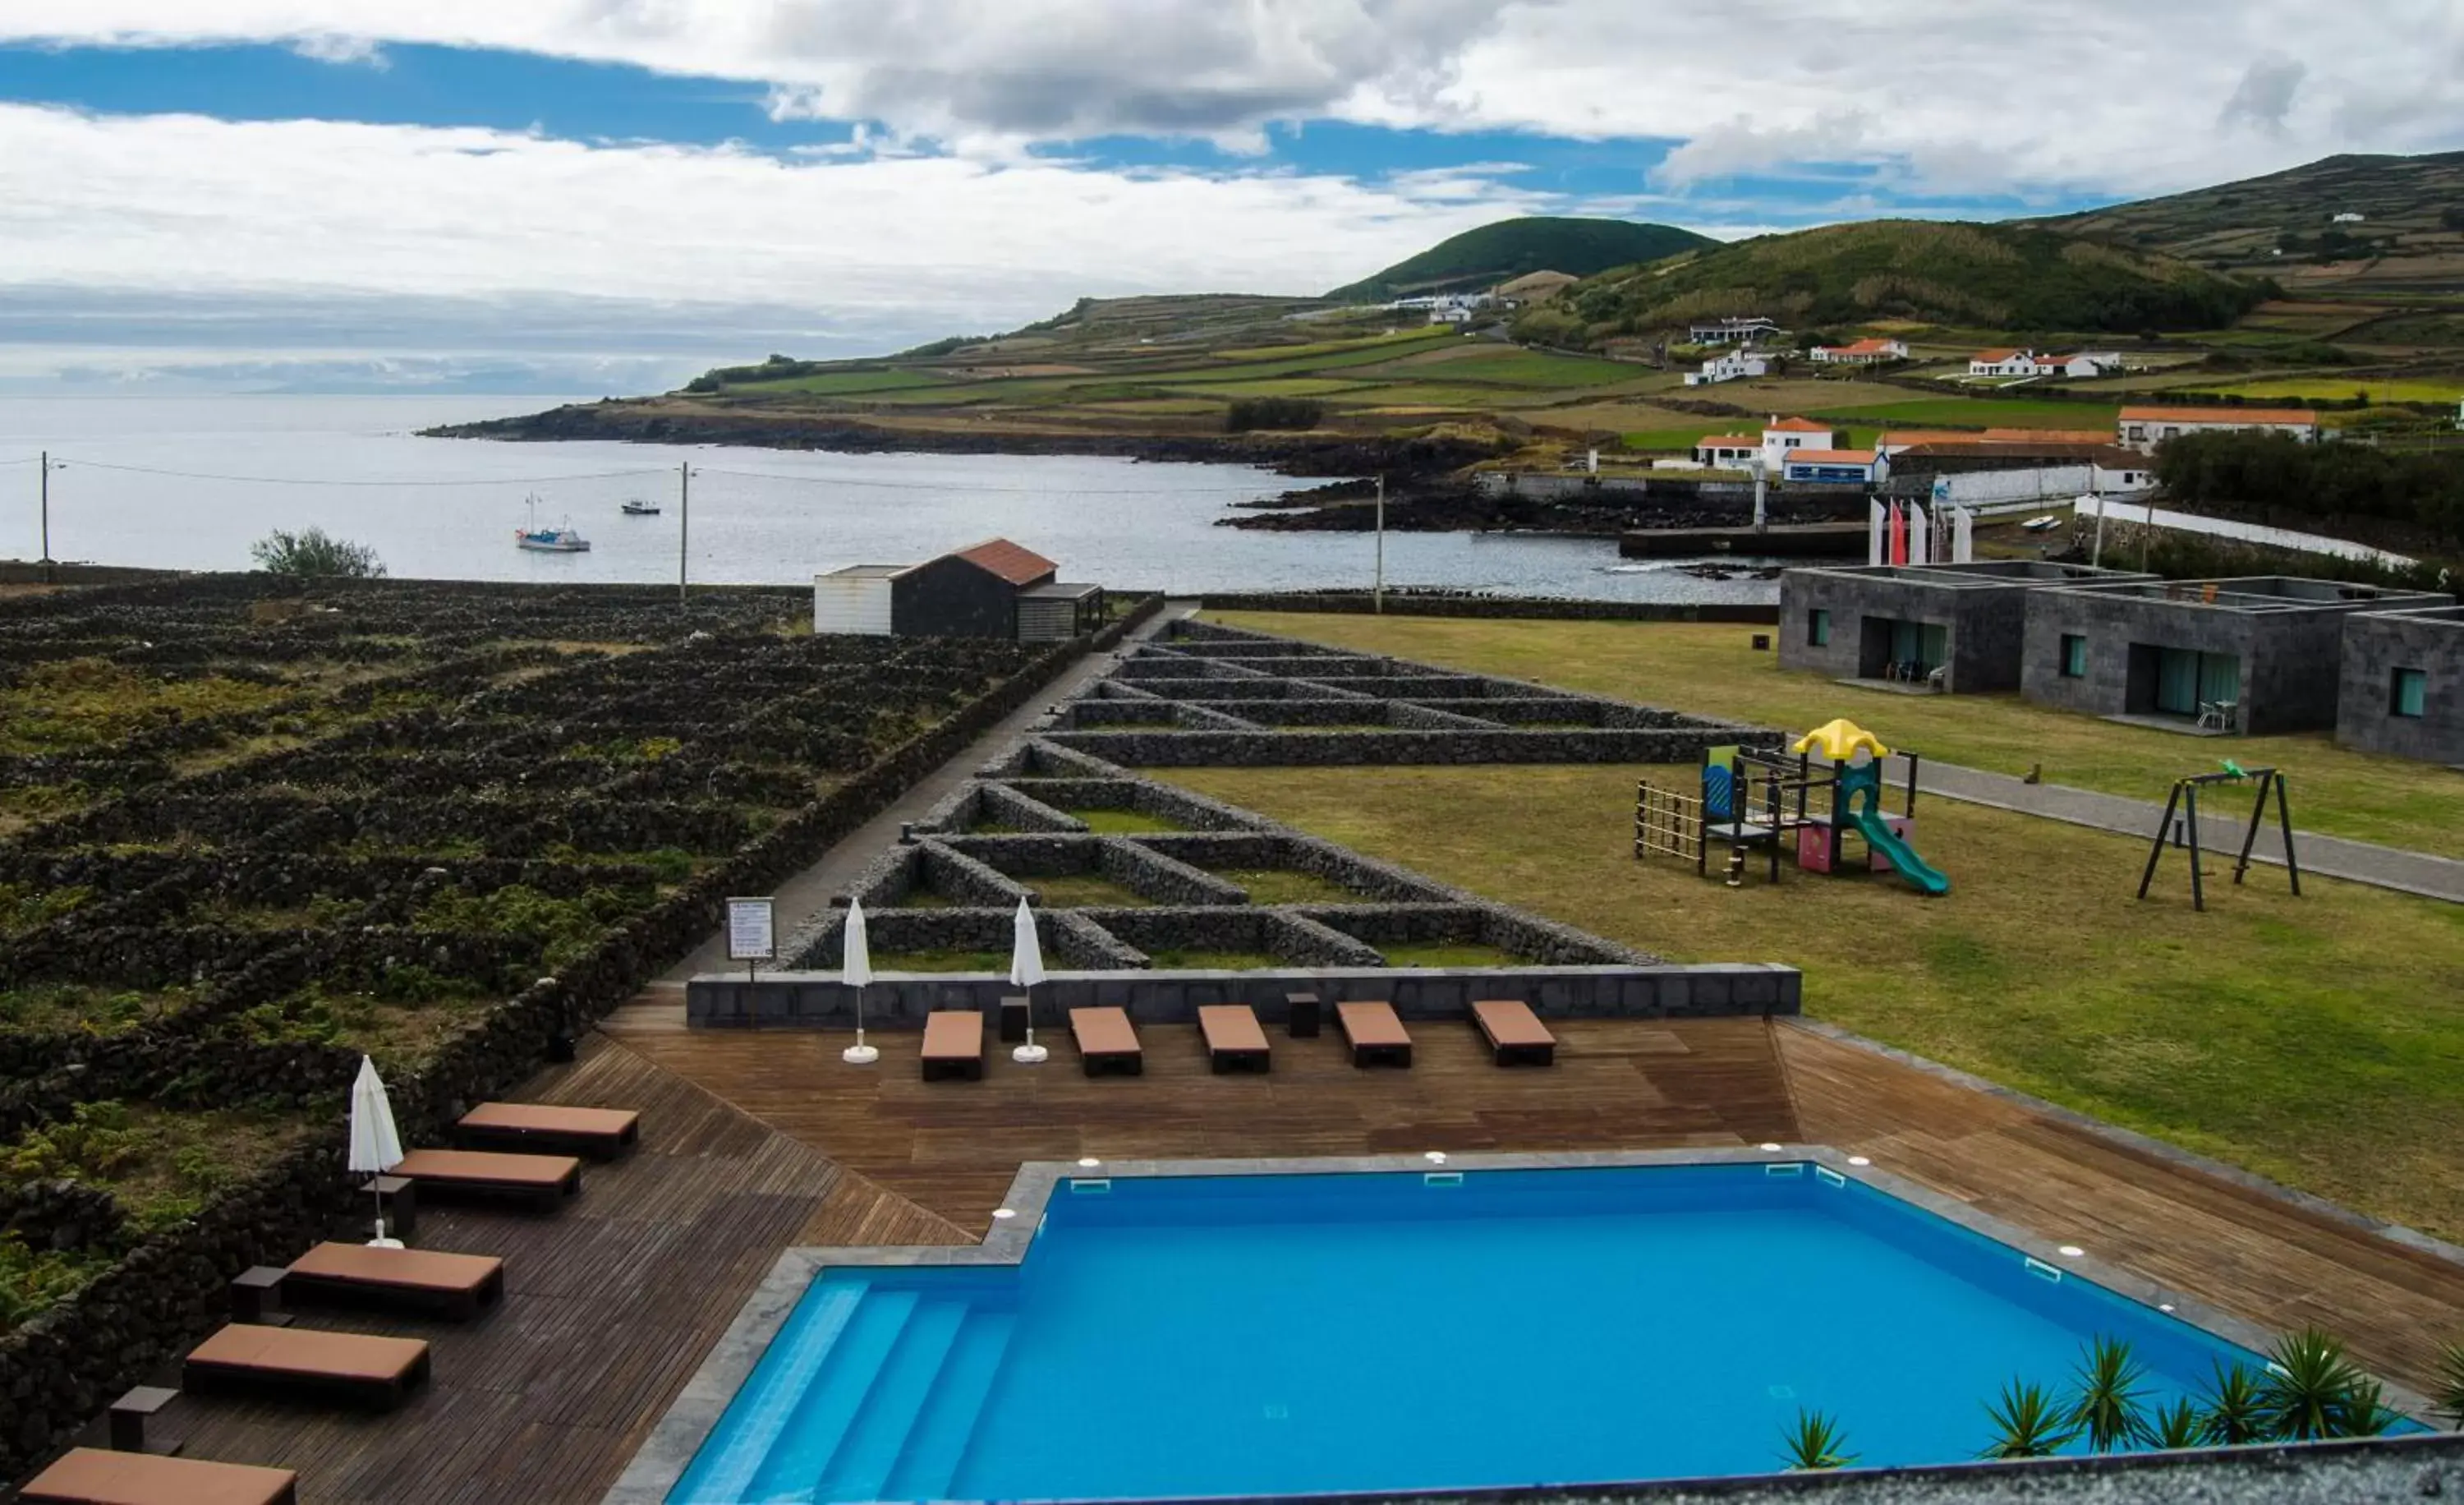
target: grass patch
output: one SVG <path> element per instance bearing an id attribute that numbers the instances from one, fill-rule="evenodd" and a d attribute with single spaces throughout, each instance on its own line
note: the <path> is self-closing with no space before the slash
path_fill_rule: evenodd
<path id="1" fill-rule="evenodd" d="M 1337 645 L 1800 731 L 1845 715 L 1893 745 L 1914 748 L 1925 757 L 2018 776 L 2041 763 L 2044 781 L 2161 802 L 2175 777 L 2214 768 L 2219 758 L 2286 768 L 2299 829 L 2452 855 L 2450 833 L 2464 829 L 2464 775 L 2424 763 L 2343 749 L 2325 732 L 2204 741 L 2031 704 L 2013 695 L 1912 697 L 1842 687 L 1820 675 L 1781 671 L 1775 653 L 1751 652 L 1748 627 L 1209 612 L 1224 622 Z M 2247 809 L 2227 790 L 2211 808 Z"/>
<path id="2" fill-rule="evenodd" d="M 1378 946 L 1389 967 L 1493 968 L 1523 965 L 1526 960 L 1501 948 L 1480 942 L 1439 942 Z"/>
<path id="3" fill-rule="evenodd" d="M 144 990 L 110 988 L 73 984 L 38 984 L 0 992 L 0 1032 L 34 1034 L 83 1033 L 99 1036 L 116 1035 L 172 1016 L 195 1002 L 194 992 L 185 988 Z"/>
<path id="4" fill-rule="evenodd" d="M 2464 377 L 2402 379 L 2350 378 L 2323 374 L 2310 377 L 2289 377 L 2249 382 L 2214 388 L 2220 395 L 2234 395 L 2250 398 L 2297 398 L 2343 399 L 2365 394 L 2371 401 L 2452 404 L 2464 397 Z"/>
<path id="5" fill-rule="evenodd" d="M 807 393 L 821 395 L 848 395 L 890 390 L 963 386 L 965 382 L 943 373 L 902 369 L 876 369 L 825 372 L 782 379 L 728 384 L 727 391 L 738 393 Z"/>
<path id="6" fill-rule="evenodd" d="M 975 972 L 1007 974 L 1011 957 L 1005 952 L 949 949 L 931 949 L 916 951 L 877 953 L 871 958 L 875 970 L 885 972 L 936 973 L 962 973 Z"/>
<path id="7" fill-rule="evenodd" d="M 905 909 L 931 910 L 943 910 L 960 907 L 955 899 L 928 888 L 912 888 L 891 907 Z"/>
<path id="8" fill-rule="evenodd" d="M 1165 949 L 1150 953 L 1152 967 L 1158 970 L 1206 970 L 1238 971 L 1275 969 L 1287 964 L 1281 958 L 1258 952 L 1191 949 Z"/>
<path id="9" fill-rule="evenodd" d="M 425 1067 L 443 1048 L 476 1026 L 496 1005 L 495 1000 L 472 985 L 425 974 L 427 985 L 407 986 L 393 977 L 382 993 L 321 986 L 243 1010 L 232 1019 L 231 1029 L 257 1044 L 320 1043 L 370 1055 L 388 1072 Z"/>
<path id="10" fill-rule="evenodd" d="M 1047 876 L 1020 877 L 1019 881 L 1036 890 L 1047 907 L 1148 907 L 1155 902 L 1124 884 L 1105 874 L 1089 872 Z"/>
<path id="11" fill-rule="evenodd" d="M 157 678 L 99 659 L 74 659 L 33 667 L 15 684 L 0 690 L 0 755 L 99 749 L 154 728 L 207 717 L 258 710 L 300 693 L 296 687 L 282 684 L 265 685 L 209 675 L 189 678 Z"/>
<path id="12" fill-rule="evenodd" d="M 1859 422 L 1912 427 L 1946 425 L 1968 427 L 1998 426 L 2076 430 L 2115 429 L 2119 406 L 2088 402 L 1991 398 L 1925 399 L 1855 407 L 1846 415 Z"/>
<path id="13" fill-rule="evenodd" d="M 1165 817 L 1138 810 L 1104 808 L 1069 809 L 1070 814 L 1084 822 L 1091 833 L 1108 835 L 1181 831 L 1190 829 L 1182 824 Z"/>
<path id="14" fill-rule="evenodd" d="M 1243 887 L 1253 904 L 1266 905 L 1346 904 L 1364 902 L 1362 895 L 1317 874 L 1287 869 L 1239 869 L 1220 871 L 1217 874 Z"/>
<path id="15" fill-rule="evenodd" d="M 6 1332 L 74 1295 L 112 1265 L 115 1256 L 103 1251 L 32 1250 L 16 1234 L 0 1236 L 0 1333 Z"/>
<path id="16" fill-rule="evenodd" d="M 1636 767 L 1448 767 L 1175 770 L 1176 781 L 1447 882 L 1681 962 L 1775 961 L 1804 968 L 1808 1014 L 2446 1238 L 2464 1232 L 2464 908 L 2316 877 L 2294 899 L 2279 871 L 2259 868 L 2242 889 L 2211 877 L 2208 914 L 2192 913 L 2179 857 L 2146 903 L 2132 898 L 2145 848 L 2133 839 L 1945 800 L 1921 806 L 1911 845 L 1953 880 L 1949 896 L 1925 900 L 1890 874 L 1815 876 L 1784 864 L 1782 881 L 1728 889 L 1673 859 L 1636 861 L 1630 838 Z"/>
<path id="17" fill-rule="evenodd" d="M 77 1104 L 72 1118 L 25 1134 L 0 1149 L 0 1175 L 16 1184 L 45 1180 L 68 1180 L 110 1189 L 138 1231 L 151 1231 L 194 1214 L 208 1198 L 257 1172 L 313 1131 L 305 1117 L 237 1109 L 180 1113 L 148 1105 L 106 1100 Z"/>

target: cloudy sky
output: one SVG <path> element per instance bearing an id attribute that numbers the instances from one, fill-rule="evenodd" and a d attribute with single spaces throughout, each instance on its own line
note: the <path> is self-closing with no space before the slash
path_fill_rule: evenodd
<path id="1" fill-rule="evenodd" d="M 2344 0 L 2326 14 L 2311 0 L 0 0 L 0 388 L 165 389 L 185 384 L 591 392 L 664 387 L 716 360 L 877 352 L 946 334 L 1013 327 L 1088 295 L 1201 290 L 1313 293 L 1464 229 L 1519 212 L 1599 213 L 1682 224 L 1722 236 L 1883 213 L 1988 217 L 2048 212 L 2266 172 L 2333 153 L 2464 147 L 2464 5 L 2454 0 Z"/>

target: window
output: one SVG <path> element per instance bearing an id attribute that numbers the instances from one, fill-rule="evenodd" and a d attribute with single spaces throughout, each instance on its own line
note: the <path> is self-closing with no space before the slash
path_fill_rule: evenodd
<path id="1" fill-rule="evenodd" d="M 1828 645 L 1831 635 L 1831 619 L 1828 609 L 1815 609 L 1809 612 L 1807 640 L 1810 646 L 1823 647 Z"/>
<path id="2" fill-rule="evenodd" d="M 2060 641 L 2059 674 L 2065 677 L 2085 677 L 2087 671 L 2087 639 L 2081 634 L 2062 634 Z"/>
<path id="3" fill-rule="evenodd" d="M 2426 691 L 2426 674 L 2422 670 L 2400 668 L 2393 671 L 2389 710 L 2394 717 L 2420 718 L 2425 714 Z"/>

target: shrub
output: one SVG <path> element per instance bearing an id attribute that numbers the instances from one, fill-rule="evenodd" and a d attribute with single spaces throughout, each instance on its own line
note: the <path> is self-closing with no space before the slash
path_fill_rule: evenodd
<path id="1" fill-rule="evenodd" d="M 277 530 L 253 544 L 251 552 L 261 569 L 273 575 L 307 578 L 382 578 L 387 572 L 370 546 L 333 538 L 313 524 L 299 533 Z"/>
<path id="2" fill-rule="evenodd" d="M 1229 405 L 1225 419 L 1226 432 L 1237 432 L 1257 430 L 1301 431 L 1316 428 L 1325 414 L 1325 404 L 1313 399 L 1295 397 L 1254 397 L 1236 400 Z"/>

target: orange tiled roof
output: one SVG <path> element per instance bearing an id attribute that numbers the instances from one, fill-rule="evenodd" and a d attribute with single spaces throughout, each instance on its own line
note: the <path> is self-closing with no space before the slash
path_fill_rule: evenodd
<path id="1" fill-rule="evenodd" d="M 2016 443 L 2082 443 L 2101 444 L 2109 442 L 2110 436 L 2104 430 L 2063 430 L 2011 428 L 1987 428 L 1980 437 L 1987 442 Z M 1979 437 L 1974 434 L 1961 437 Z"/>
<path id="2" fill-rule="evenodd" d="M 1832 426 L 1799 417 L 1792 417 L 1773 419 L 1766 426 L 1768 431 L 1809 432 L 1832 432 Z"/>
<path id="3" fill-rule="evenodd" d="M 955 552 L 952 557 L 963 559 L 1013 585 L 1026 585 L 1057 571 L 1057 564 L 1007 540 L 995 538 Z"/>
<path id="4" fill-rule="evenodd" d="M 1788 459 L 1791 464 L 1804 462 L 1844 464 L 1872 464 L 1876 457 L 1876 452 L 1871 450 L 1798 450 L 1791 453 Z"/>
<path id="5" fill-rule="evenodd" d="M 1891 342 L 1877 338 L 1865 338 L 1841 346 L 1826 347 L 1834 354 L 1888 354 Z"/>
<path id="6" fill-rule="evenodd" d="M 2000 364 L 2029 353 L 2023 350 L 2013 348 L 2011 349 L 1990 349 L 1978 352 L 1970 360 L 1991 364 Z"/>
<path id="7" fill-rule="evenodd" d="M 2316 424 L 2318 414 L 2312 409 L 2244 408 L 2155 407 L 2123 407 L 2119 416 L 2122 422 L 2183 422 L 2215 424 L 2242 423 L 2253 424 Z"/>
<path id="8" fill-rule="evenodd" d="M 1695 442 L 1697 448 L 1710 447 L 1719 448 L 1760 448 L 1760 440 L 1756 435 L 1729 434 L 1704 437 Z"/>

